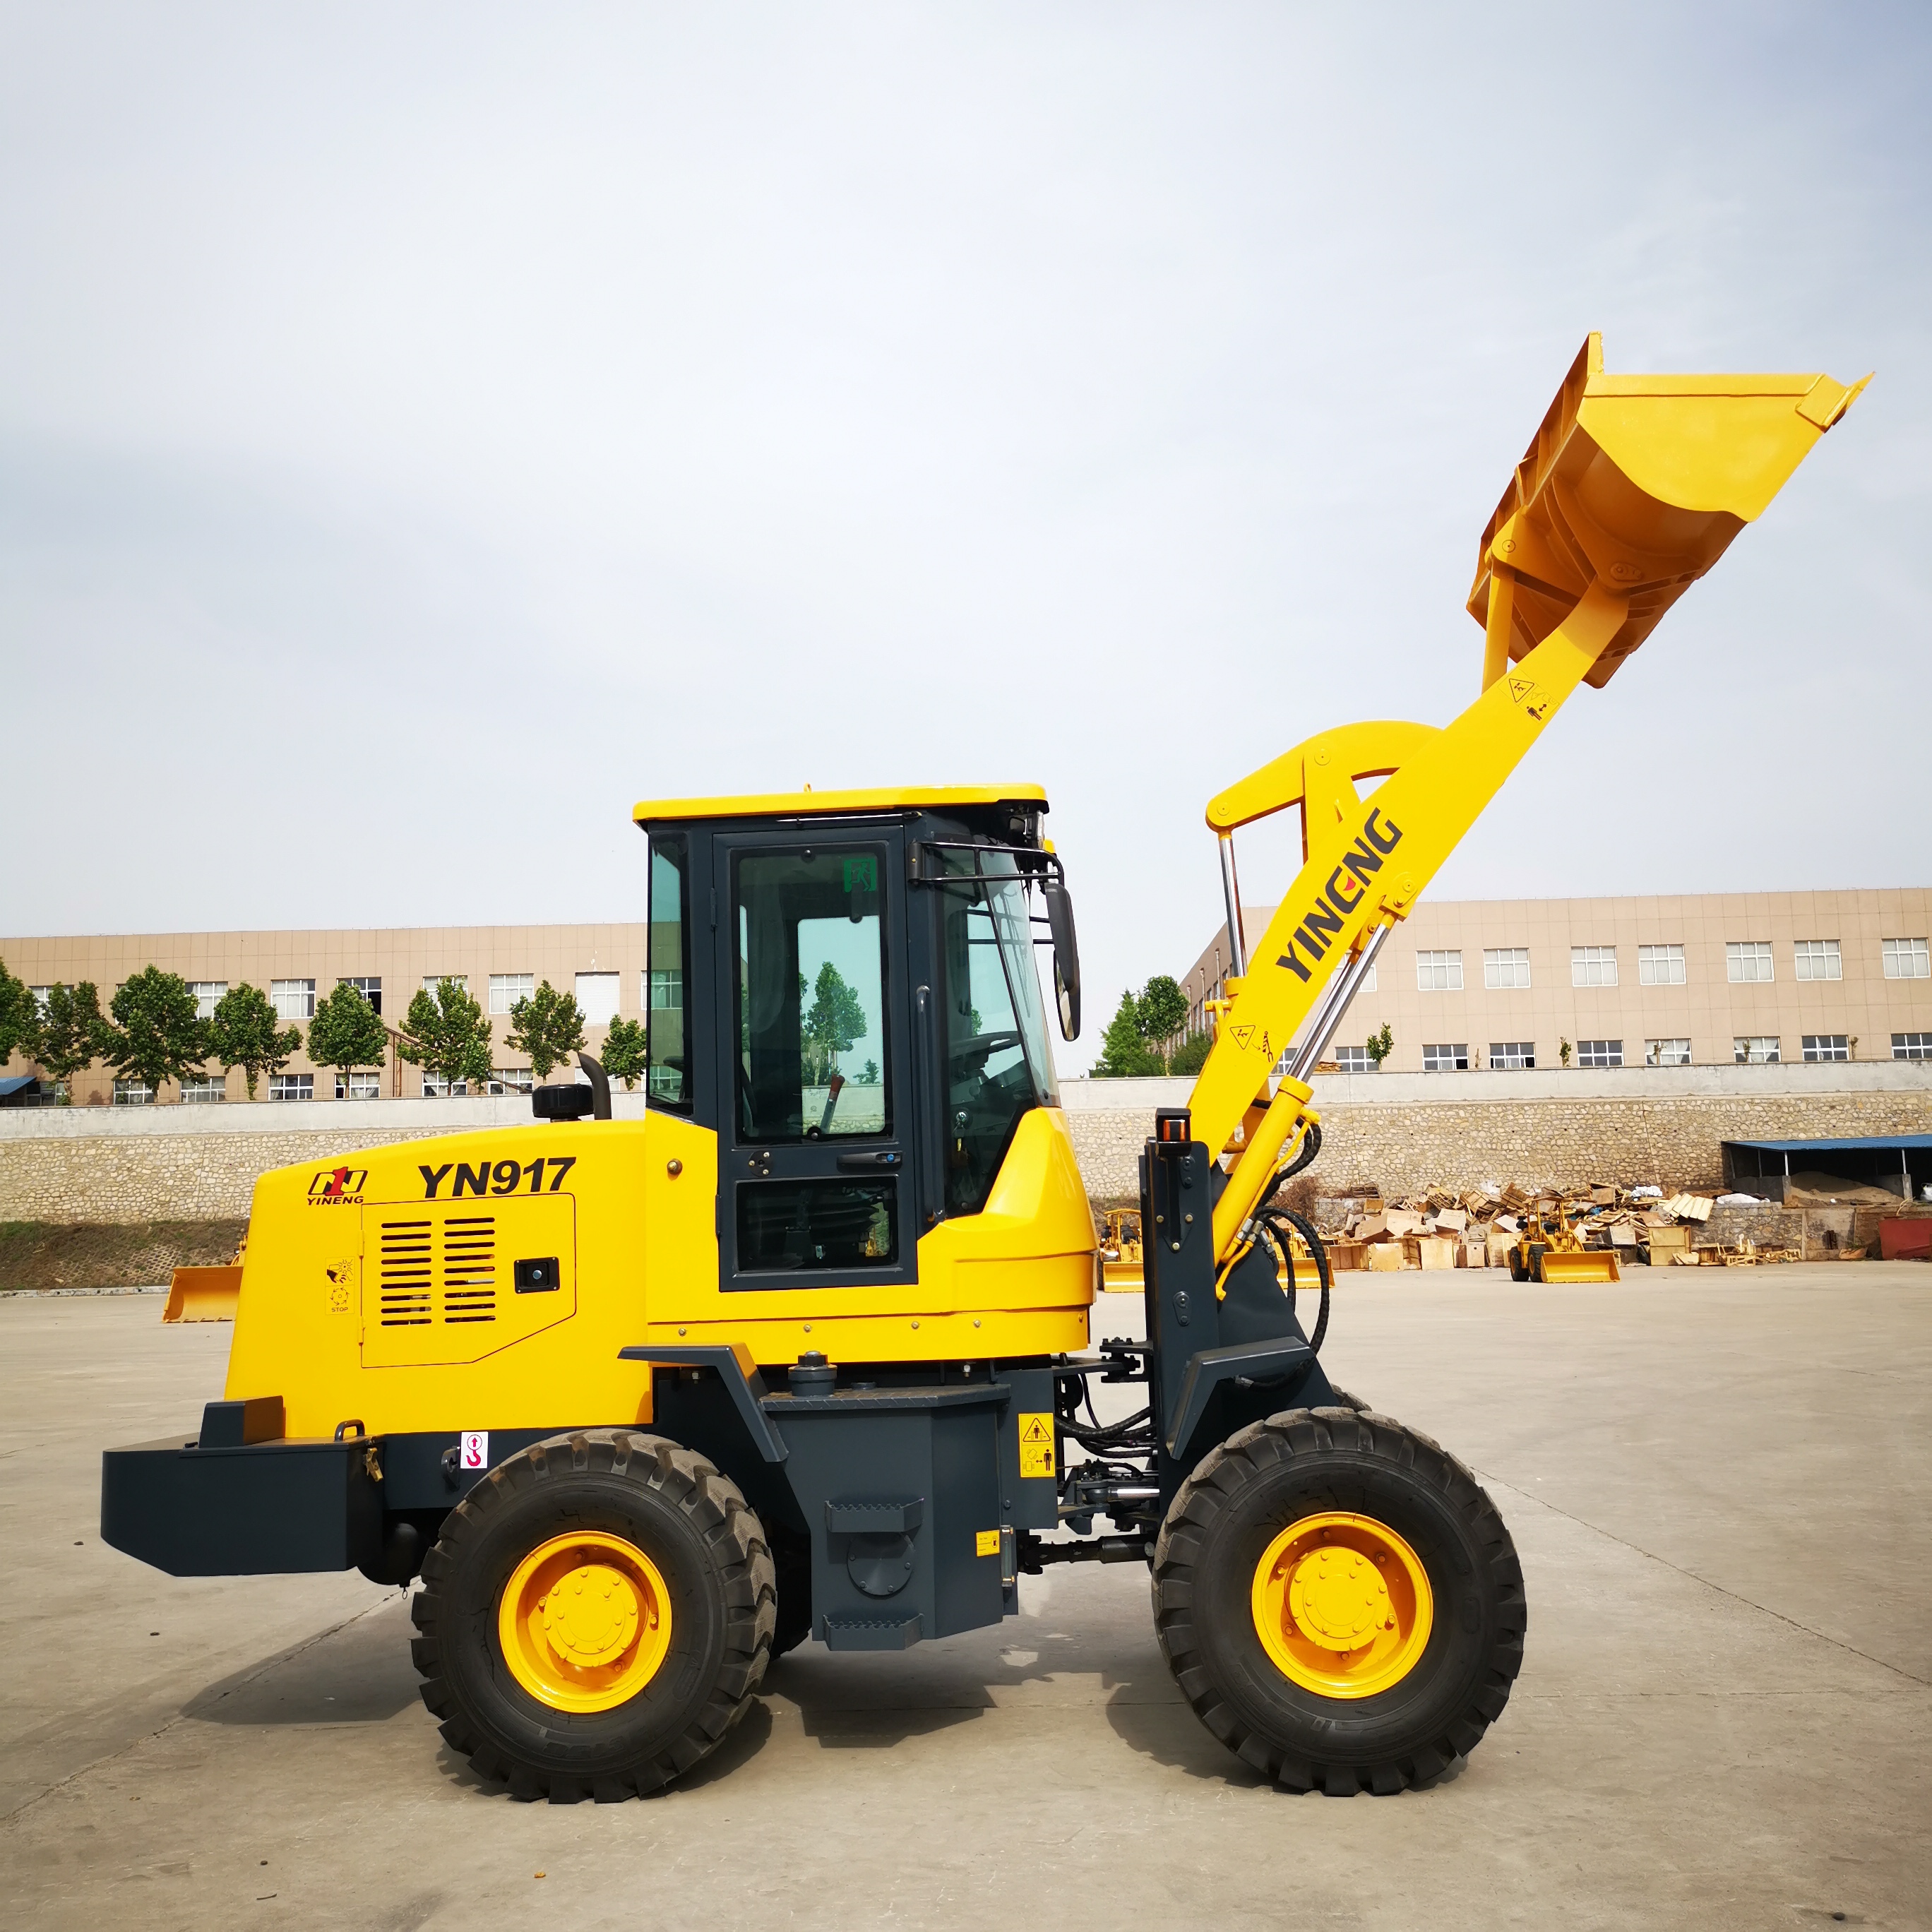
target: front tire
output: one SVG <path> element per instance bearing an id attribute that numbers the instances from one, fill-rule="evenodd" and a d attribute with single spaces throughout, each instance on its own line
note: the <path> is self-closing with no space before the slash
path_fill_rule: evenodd
<path id="1" fill-rule="evenodd" d="M 1436 1776 L 1473 1748 L 1502 1711 L 1521 1664 L 1526 1610 L 1520 1565 L 1506 1527 L 1472 1473 L 1429 1440 L 1384 1417 L 1340 1407 L 1288 1412 L 1240 1431 L 1204 1460 L 1175 1496 L 1156 1544 L 1153 1584 L 1158 1639 L 1181 1689 L 1205 1726 L 1252 1768 L 1293 1790 L 1391 1793 Z"/>
<path id="2" fill-rule="evenodd" d="M 423 1587 L 414 1599 L 412 1656 L 446 1744 L 518 1798 L 612 1801 L 658 1789 L 699 1762 L 742 1717 L 765 1672 L 774 1625 L 774 1570 L 761 1526 L 736 1486 L 703 1458 L 658 1436 L 621 1430 L 591 1430 L 546 1439 L 494 1468 L 450 1514 L 422 1566 Z"/>

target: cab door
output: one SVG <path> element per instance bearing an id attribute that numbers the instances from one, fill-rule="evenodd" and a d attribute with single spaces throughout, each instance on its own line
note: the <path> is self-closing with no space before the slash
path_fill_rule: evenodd
<path id="1" fill-rule="evenodd" d="M 902 829 L 874 826 L 722 835 L 713 841 L 716 890 L 721 1164 L 718 1228 L 722 1286 L 728 1291 L 905 1282 L 916 1280 L 916 1227 L 906 1144 L 912 1122 Z"/>

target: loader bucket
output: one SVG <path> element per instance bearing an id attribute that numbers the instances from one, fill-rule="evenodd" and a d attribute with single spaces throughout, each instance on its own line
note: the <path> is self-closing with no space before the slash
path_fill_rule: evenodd
<path id="1" fill-rule="evenodd" d="M 236 1315 L 243 1270 L 238 1264 L 210 1267 L 180 1267 L 173 1270 L 169 1296 L 162 1317 L 164 1323 L 232 1321 Z"/>
<path id="2" fill-rule="evenodd" d="M 1618 1282 L 1621 1278 L 1616 1256 L 1612 1251 L 1544 1252 L 1538 1259 L 1538 1278 L 1549 1285 L 1574 1285 Z"/>
<path id="3" fill-rule="evenodd" d="M 1610 375 L 1604 372 L 1600 335 L 1590 334 L 1484 532 L 1468 609 L 1486 628 L 1484 688 L 1556 629 L 1594 583 L 1629 598 L 1628 617 L 1586 676 L 1600 688 L 1687 588 L 1712 566 L 1739 530 L 1760 514 L 1819 439 L 1841 417 L 1871 377 L 1848 388 L 1822 374 L 1672 376 Z"/>

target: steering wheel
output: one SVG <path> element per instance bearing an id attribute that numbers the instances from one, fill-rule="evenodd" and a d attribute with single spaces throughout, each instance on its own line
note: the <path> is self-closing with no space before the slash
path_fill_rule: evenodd
<path id="1" fill-rule="evenodd" d="M 982 1060 L 995 1052 L 1021 1045 L 1022 1036 L 1018 1030 L 1006 1030 L 970 1036 L 953 1048 L 950 1057 L 956 1060 L 976 1057 Z"/>

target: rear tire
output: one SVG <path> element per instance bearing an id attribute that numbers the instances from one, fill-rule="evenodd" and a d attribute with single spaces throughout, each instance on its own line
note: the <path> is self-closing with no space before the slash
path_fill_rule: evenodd
<path id="1" fill-rule="evenodd" d="M 764 1674 L 774 1628 L 775 1573 L 761 1526 L 735 1484 L 696 1454 L 649 1433 L 600 1428 L 548 1438 L 494 1468 L 450 1514 L 422 1566 L 423 1587 L 414 1598 L 412 1658 L 424 1680 L 421 1693 L 450 1748 L 466 1756 L 479 1774 L 523 1799 L 613 1801 L 656 1790 L 688 1770 L 718 1744 L 742 1715 Z M 580 1535 L 607 1539 L 643 1555 L 663 1592 L 668 1646 L 647 1681 L 620 1703 L 593 1710 L 567 1708 L 532 1693 L 506 1655 L 498 1613 L 506 1592 L 535 1550 Z"/>
<path id="2" fill-rule="evenodd" d="M 1331 1408 L 1288 1412 L 1241 1430 L 1205 1458 L 1176 1495 L 1155 1546 L 1153 1588 L 1158 1640 L 1180 1688 L 1206 1726 L 1253 1768 L 1293 1790 L 1390 1793 L 1436 1777 L 1475 1746 L 1503 1710 L 1522 1660 L 1526 1610 L 1520 1564 L 1502 1520 L 1470 1472 L 1427 1438 L 1379 1414 Z M 1420 1565 L 1433 1606 L 1403 1676 L 1372 1694 L 1325 1694 L 1292 1678 L 1270 1652 L 1259 1615 L 1258 1575 L 1294 1526 L 1332 1514 L 1369 1521 Z"/>

